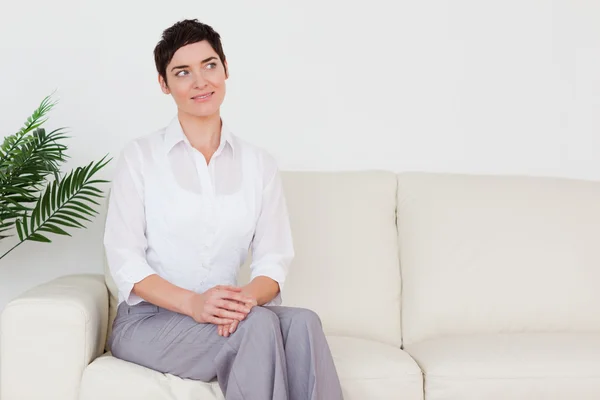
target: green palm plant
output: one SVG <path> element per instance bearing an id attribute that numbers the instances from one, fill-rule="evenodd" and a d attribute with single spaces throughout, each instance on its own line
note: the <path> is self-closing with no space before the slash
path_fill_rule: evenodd
<path id="1" fill-rule="evenodd" d="M 0 256 L 0 260 L 25 241 L 51 242 L 47 234 L 70 235 L 65 228 L 85 228 L 83 221 L 91 222 L 91 218 L 99 213 L 94 207 L 100 205 L 97 200 L 105 196 L 98 186 L 109 181 L 94 179 L 95 175 L 112 160 L 104 156 L 101 160 L 74 169 L 66 175 L 61 173 L 60 166 L 69 158 L 65 153 L 67 147 L 60 142 L 67 138 L 64 127 L 48 132 L 42 126 L 47 120 L 47 114 L 56 104 L 49 95 L 41 103 L 18 132 L 5 138 L 0 150 L 0 241 L 15 235 L 15 230 L 19 240 L 14 246 Z"/>

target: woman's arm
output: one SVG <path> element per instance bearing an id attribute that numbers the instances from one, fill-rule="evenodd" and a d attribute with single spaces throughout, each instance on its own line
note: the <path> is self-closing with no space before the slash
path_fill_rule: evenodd
<path id="1" fill-rule="evenodd" d="M 137 143 L 131 142 L 125 148 L 118 159 L 109 194 L 107 215 L 105 224 L 104 241 L 105 252 L 109 269 L 121 297 L 130 305 L 136 304 L 143 300 L 132 290 L 135 284 L 156 273 L 146 260 L 147 241 L 145 236 L 146 220 L 144 201 L 143 154 Z"/>
<path id="2" fill-rule="evenodd" d="M 268 277 L 264 276 L 259 276 L 254 278 L 250 283 L 242 287 L 242 293 L 256 300 L 257 305 L 263 305 L 271 301 L 276 297 L 280 290 L 279 283 L 272 279 Z"/>
<path id="3" fill-rule="evenodd" d="M 289 217 L 280 174 L 275 161 L 270 155 L 265 154 L 263 158 L 263 180 L 265 184 L 263 188 L 261 211 L 258 218 L 252 245 L 251 282 L 244 288 L 244 292 L 251 293 L 260 305 L 269 303 L 276 304 L 282 303 L 280 293 L 286 278 L 289 266 L 294 256 L 293 244 Z"/>
<path id="4" fill-rule="evenodd" d="M 160 307 L 179 313 L 191 316 L 193 312 L 194 297 L 195 293 L 191 291 L 172 284 L 155 273 L 134 284 L 132 292 L 136 295 L 145 300 Z"/>

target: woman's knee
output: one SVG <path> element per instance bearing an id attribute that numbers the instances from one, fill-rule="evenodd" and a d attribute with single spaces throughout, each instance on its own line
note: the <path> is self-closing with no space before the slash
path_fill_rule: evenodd
<path id="1" fill-rule="evenodd" d="M 244 321 L 239 326 L 245 325 L 252 326 L 252 329 L 266 328 L 275 327 L 279 327 L 279 319 L 277 315 L 269 309 L 262 307 L 258 306 L 253 308 Z"/>
<path id="2" fill-rule="evenodd" d="M 321 320 L 317 313 L 312 310 L 304 308 L 295 308 L 291 318 L 293 322 L 298 323 L 302 323 L 308 325 L 314 325 L 321 326 Z"/>

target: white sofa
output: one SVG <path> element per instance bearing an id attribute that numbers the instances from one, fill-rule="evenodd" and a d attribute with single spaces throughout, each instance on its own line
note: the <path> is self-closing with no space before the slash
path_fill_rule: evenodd
<path id="1" fill-rule="evenodd" d="M 297 253 L 283 294 L 284 304 L 312 308 L 321 315 L 347 400 L 382 399 L 420 400 L 600 399 L 600 183 L 561 179 L 452 175 L 448 174 L 365 172 L 328 173 L 290 172 L 283 174 Z M 218 386 L 165 375 L 113 358 L 104 348 L 115 305 L 114 290 L 111 280 L 99 275 L 66 276 L 32 289 L 10 303 L 2 313 L 0 346 L 1 378 L 1 400 L 186 400 L 223 399 Z M 247 268 L 242 270 L 241 282 L 247 279 Z"/>

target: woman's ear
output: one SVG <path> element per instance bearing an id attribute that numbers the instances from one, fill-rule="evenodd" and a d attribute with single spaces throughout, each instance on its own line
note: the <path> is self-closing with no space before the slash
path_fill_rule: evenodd
<path id="1" fill-rule="evenodd" d="M 225 62 L 224 60 L 224 64 L 223 62 L 225 69 L 225 79 L 228 79 L 229 77 L 229 68 L 226 60 Z"/>
<path id="2" fill-rule="evenodd" d="M 170 94 L 170 91 L 167 83 L 165 79 L 159 74 L 158 78 L 159 84 L 163 93 L 166 94 Z"/>

